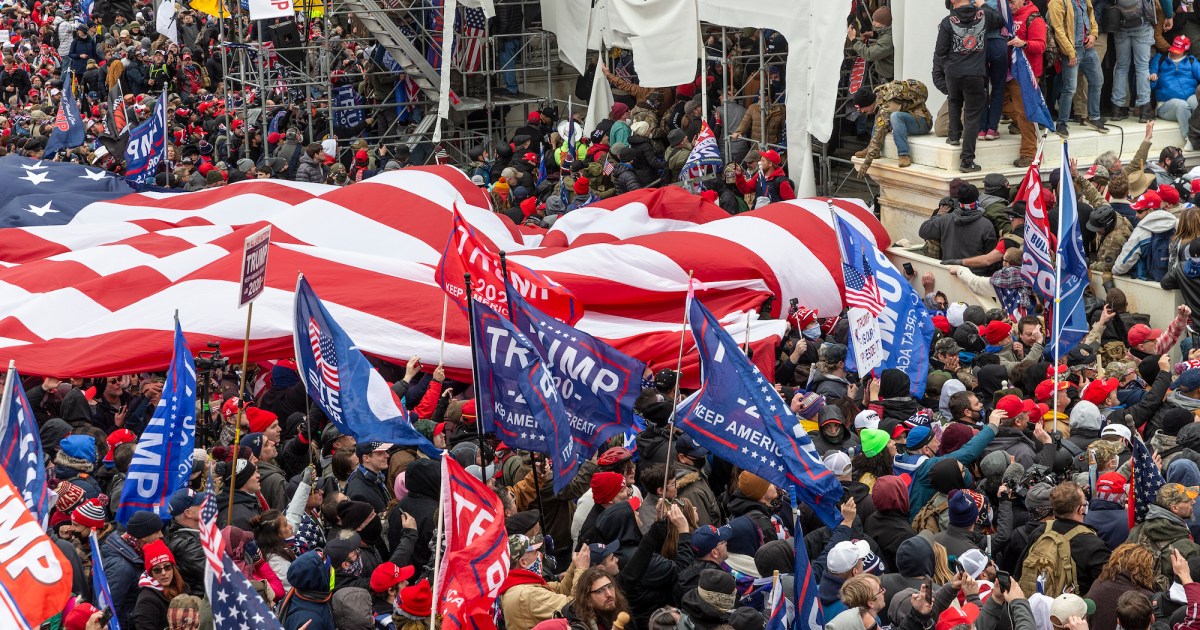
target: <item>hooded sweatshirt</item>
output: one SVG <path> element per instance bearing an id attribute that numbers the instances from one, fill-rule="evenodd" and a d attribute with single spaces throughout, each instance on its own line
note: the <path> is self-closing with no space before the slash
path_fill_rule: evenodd
<path id="1" fill-rule="evenodd" d="M 396 510 L 411 514 L 417 522 L 417 538 L 411 563 L 418 568 L 426 566 L 431 558 L 430 543 L 435 532 L 436 523 L 435 518 L 440 507 L 440 465 L 435 460 L 419 459 L 410 463 L 405 474 L 406 486 L 409 493 L 392 511 L 388 521 L 389 540 L 399 540 L 403 529 L 402 521 Z"/>
<path id="2" fill-rule="evenodd" d="M 1181 263 L 1172 266 L 1160 284 L 1161 288 L 1169 290 L 1179 290 L 1182 294 L 1185 303 L 1196 313 L 1200 307 L 1200 265 L 1186 259 Z"/>
<path id="3" fill-rule="evenodd" d="M 911 526 L 911 521 L 908 515 L 909 509 L 908 487 L 901 478 L 893 475 L 887 475 L 877 479 L 871 491 L 871 497 L 876 511 L 865 518 L 863 522 L 864 532 L 878 543 L 886 566 L 891 567 L 896 566 L 898 550 L 906 540 L 911 539 L 916 533 Z"/>
<path id="4" fill-rule="evenodd" d="M 893 572 L 887 573 L 880 577 L 881 584 L 886 590 L 886 603 L 885 610 L 889 609 L 893 598 L 896 594 L 907 588 L 919 589 L 925 578 L 934 574 L 934 555 L 932 546 L 926 538 L 919 536 L 911 536 L 902 543 L 897 551 L 895 560 L 896 564 L 888 566 L 895 568 Z"/>
<path id="5" fill-rule="evenodd" d="M 983 254 L 996 247 L 997 237 L 994 225 L 985 216 L 977 204 L 963 204 L 955 211 L 928 219 L 919 227 L 919 236 L 924 239 L 941 241 L 942 247 L 942 259 L 964 259 Z M 982 52 L 980 58 L 982 63 Z"/>
<path id="6" fill-rule="evenodd" d="M 290 566 L 287 575 L 292 588 L 282 606 L 280 617 L 285 630 L 297 630 L 308 622 L 312 622 L 306 630 L 335 630 L 334 620 L 329 604 L 331 597 L 329 585 L 329 573 L 322 558 L 317 551 L 310 551 L 297 558 Z"/>
<path id="7" fill-rule="evenodd" d="M 1114 274 L 1128 274 L 1134 270 L 1141 257 L 1143 243 L 1148 243 L 1155 234 L 1162 234 L 1174 230 L 1178 224 L 1178 219 L 1168 211 L 1159 209 L 1151 212 L 1141 219 L 1133 230 L 1129 239 L 1123 246 L 1114 263 L 1112 270 Z"/>

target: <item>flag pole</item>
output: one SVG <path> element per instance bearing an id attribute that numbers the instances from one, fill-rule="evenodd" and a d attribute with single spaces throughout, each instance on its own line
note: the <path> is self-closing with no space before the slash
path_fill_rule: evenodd
<path id="1" fill-rule="evenodd" d="M 751 309 L 747 311 L 744 337 L 743 352 L 748 355 L 749 354 L 750 332 L 751 327 L 753 310 Z"/>
<path id="2" fill-rule="evenodd" d="M 471 283 L 471 273 L 464 273 L 464 282 L 468 304 L 468 319 L 471 342 L 472 380 L 472 386 L 477 404 L 475 424 L 481 463 L 481 469 L 480 473 L 481 481 L 486 482 L 484 478 L 487 464 L 484 445 L 484 434 L 482 428 L 483 415 L 485 410 L 478 406 L 479 394 L 477 359 L 474 344 L 475 335 L 474 312 L 474 300 Z"/>
<path id="3" fill-rule="evenodd" d="M 247 313 L 240 381 L 238 394 L 239 400 L 238 411 L 233 444 L 235 454 L 231 466 L 229 478 L 229 492 L 227 522 L 227 526 L 232 526 L 232 520 L 234 501 L 236 465 L 238 459 L 236 455 L 240 440 L 241 430 L 241 424 L 244 417 L 246 404 L 245 397 L 246 373 L 247 373 L 251 327 L 253 308 L 253 300 L 247 304 Z M 176 312 L 176 321 L 178 321 L 178 312 Z"/>
<path id="4" fill-rule="evenodd" d="M 16 369 L 15 366 L 15 360 L 10 359 L 7 372 L 3 394 L 0 398 L 0 418 L 8 419 L 11 406 L 13 386 L 12 382 L 14 378 Z"/>
<path id="5" fill-rule="evenodd" d="M 438 607 L 437 603 L 439 594 L 441 567 L 441 555 L 445 515 L 444 508 L 446 501 L 445 493 L 449 491 L 446 476 L 446 463 L 447 451 L 443 448 L 440 466 L 441 489 L 442 495 L 437 514 L 437 523 L 436 536 L 434 540 L 434 551 L 435 555 L 434 574 L 432 589 L 435 599 L 434 605 L 430 607 L 429 626 L 430 630 L 436 630 L 436 614 Z"/>
<path id="6" fill-rule="evenodd" d="M 1050 340 L 1054 345 L 1054 385 L 1053 416 L 1057 421 L 1058 415 L 1058 386 L 1060 374 L 1058 369 L 1061 349 L 1058 338 L 1060 333 L 1061 274 L 1062 258 L 1059 251 L 1061 247 L 1063 226 L 1062 215 L 1063 194 L 1066 184 L 1069 180 L 1069 175 L 1066 171 L 1066 163 L 1061 170 L 1062 174 L 1060 178 L 1058 194 L 1058 214 L 1055 249 L 1054 255 L 1055 275 L 1054 304 L 1052 314 L 1052 336 Z M 1065 139 L 1063 145 L 1063 159 L 1065 160 L 1069 154 Z"/>
<path id="7" fill-rule="evenodd" d="M 672 392 L 672 410 L 670 415 L 667 435 L 668 439 L 665 452 L 670 453 L 673 436 L 678 397 L 680 386 L 683 351 L 689 323 L 688 313 L 690 309 L 690 299 L 692 292 L 692 282 L 694 275 L 694 270 L 689 270 L 688 279 L 688 294 L 689 298 L 685 298 L 685 304 L 683 322 L 681 328 L 680 339 L 675 377 L 675 382 Z M 669 465 L 664 471 L 664 476 L 662 488 L 662 497 L 666 495 L 666 489 L 670 476 Z"/>
<path id="8" fill-rule="evenodd" d="M 449 302 L 449 296 L 444 291 L 443 307 L 441 321 L 440 343 L 439 354 L 439 365 L 444 365 L 444 354 L 446 335 L 447 313 Z"/>

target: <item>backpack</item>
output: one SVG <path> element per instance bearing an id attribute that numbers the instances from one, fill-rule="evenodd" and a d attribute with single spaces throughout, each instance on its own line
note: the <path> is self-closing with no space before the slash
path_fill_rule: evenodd
<path id="1" fill-rule="evenodd" d="M 948 501 L 944 500 L 938 501 L 939 497 L 936 496 L 923 506 L 914 519 L 912 523 L 913 530 L 918 532 L 926 530 L 932 533 L 937 533 L 941 531 L 940 520 L 941 513 L 948 511 Z"/>
<path id="2" fill-rule="evenodd" d="M 1051 24 L 1043 18 L 1046 28 L 1046 45 L 1043 54 L 1043 75 L 1048 69 L 1053 68 L 1059 56 L 1057 44 Z M 1038 11 L 1035 11 L 1027 17 L 1024 27 L 1023 33 L 1028 34 L 1030 26 L 1034 19 L 1043 17 Z"/>
<path id="3" fill-rule="evenodd" d="M 1021 567 L 1020 586 L 1029 593 L 1041 592 L 1051 597 L 1064 593 L 1068 587 L 1078 590 L 1077 567 L 1071 555 L 1070 542 L 1075 536 L 1089 531 L 1085 525 L 1077 525 L 1065 535 L 1053 530 L 1054 520 L 1046 524 L 1045 531 L 1033 542 Z M 1038 588 L 1038 578 L 1044 574 L 1045 578 L 1043 590 Z"/>
<path id="4" fill-rule="evenodd" d="M 1153 233 L 1150 239 L 1143 241 L 1139 246 L 1140 257 L 1134 269 L 1132 277 L 1143 280 L 1161 281 L 1170 268 L 1171 255 L 1170 251 L 1171 241 L 1175 233 L 1174 228 L 1165 232 Z"/>

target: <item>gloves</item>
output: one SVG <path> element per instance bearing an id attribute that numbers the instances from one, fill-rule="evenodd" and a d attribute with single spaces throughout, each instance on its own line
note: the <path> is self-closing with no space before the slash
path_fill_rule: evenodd
<path id="1" fill-rule="evenodd" d="M 944 266 L 958 265 L 962 265 L 963 263 L 962 259 L 946 259 L 942 260 L 940 264 Z"/>

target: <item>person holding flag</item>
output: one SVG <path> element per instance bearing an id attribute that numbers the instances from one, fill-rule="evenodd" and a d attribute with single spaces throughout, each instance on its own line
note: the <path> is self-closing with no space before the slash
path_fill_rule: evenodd
<path id="1" fill-rule="evenodd" d="M 1038 138 L 1034 122 L 1048 127 L 1053 126 L 1047 116 L 1043 117 L 1042 112 L 1046 107 L 1036 84 L 1043 73 L 1043 56 L 1047 43 L 1047 25 L 1034 4 L 1028 0 L 1015 0 L 1005 4 L 1014 8 L 1010 21 L 1013 36 L 1007 43 L 1013 50 L 1013 64 L 1020 69 L 1013 72 L 1013 78 L 1006 85 L 1004 113 L 1017 125 L 1021 136 L 1020 157 L 1012 164 L 1019 168 L 1026 168 L 1031 164 L 1038 149 Z M 1068 134 L 1066 123 L 1059 123 L 1056 129 L 1058 135 L 1065 138 Z M 1035 96 L 1041 104 L 1039 108 L 1030 110 L 1027 100 Z"/>

